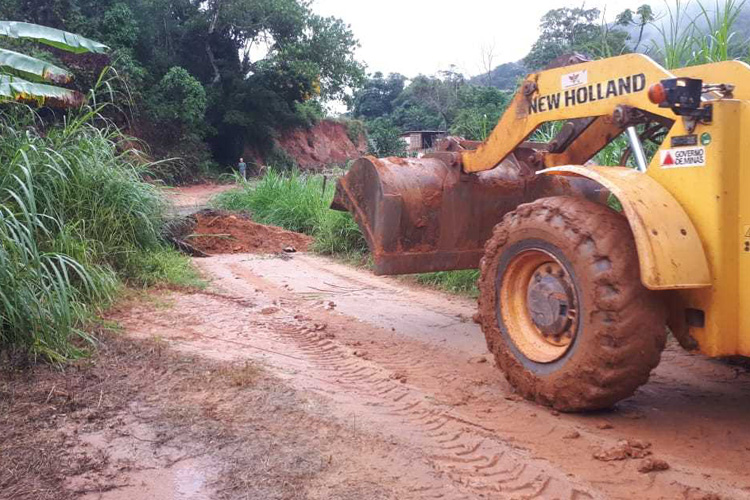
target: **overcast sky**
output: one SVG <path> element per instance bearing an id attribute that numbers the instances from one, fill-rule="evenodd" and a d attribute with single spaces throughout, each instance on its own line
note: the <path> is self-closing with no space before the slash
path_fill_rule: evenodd
<path id="1" fill-rule="evenodd" d="M 339 17 L 350 25 L 361 46 L 357 57 L 368 65 L 368 72 L 381 71 L 385 73 L 396 72 L 412 77 L 421 74 L 433 74 L 454 64 L 466 75 L 482 74 L 482 47 L 495 45 L 493 66 L 506 62 L 519 60 L 525 56 L 538 36 L 538 26 L 541 16 L 551 9 L 565 6 L 582 5 L 561 0 L 460 0 L 454 1 L 428 0 L 315 0 L 313 9 L 322 15 Z M 635 9 L 645 1 L 610 0 L 605 1 L 587 0 L 585 8 L 600 7 L 609 21 L 626 8 Z"/>

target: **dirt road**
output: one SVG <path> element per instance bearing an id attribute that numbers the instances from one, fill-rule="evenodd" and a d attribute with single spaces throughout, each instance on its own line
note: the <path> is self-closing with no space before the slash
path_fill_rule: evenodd
<path id="1" fill-rule="evenodd" d="M 315 406 L 329 424 L 344 425 L 374 441 L 381 451 L 340 449 L 337 460 L 355 458 L 364 466 L 346 470 L 348 482 L 379 478 L 391 498 L 750 498 L 750 477 L 747 466 L 750 455 L 750 376 L 745 369 L 683 353 L 671 344 L 650 383 L 613 411 L 584 415 L 558 414 L 517 398 L 491 362 L 478 327 L 471 322 L 474 302 L 421 289 L 410 289 L 399 281 L 377 277 L 319 257 L 298 254 L 290 258 L 250 255 L 225 255 L 195 261 L 213 281 L 214 293 L 169 294 L 170 308 L 140 306 L 117 318 L 131 336 L 163 339 L 179 351 L 225 361 L 249 360 L 260 363 L 300 394 L 314 395 Z M 638 472 L 658 459 L 670 465 L 667 471 Z M 318 432 L 307 423 L 287 423 L 301 433 Z M 627 458 L 627 454 L 646 444 L 647 458 Z"/>
<path id="2" fill-rule="evenodd" d="M 170 200 L 174 212 L 178 215 L 188 215 L 206 207 L 210 199 L 214 196 L 220 193 L 236 187 L 234 184 L 201 184 L 177 188 L 166 188 L 166 193 Z"/>
<path id="3" fill-rule="evenodd" d="M 120 333 L 104 335 L 95 363 L 82 362 L 63 373 L 48 370 L 22 376 L 0 372 L 0 424 L 5 439 L 0 448 L 0 498 L 113 500 L 294 499 L 514 499 L 519 498 L 750 499 L 750 371 L 743 367 L 687 354 L 671 342 L 650 382 L 613 410 L 583 415 L 561 414 L 519 399 L 495 367 L 478 326 L 472 322 L 476 302 L 384 278 L 312 254 L 232 254 L 194 260 L 211 285 L 204 291 L 156 290 L 135 297 L 108 315 Z M 214 191 L 200 188 L 185 206 L 201 206 Z"/>

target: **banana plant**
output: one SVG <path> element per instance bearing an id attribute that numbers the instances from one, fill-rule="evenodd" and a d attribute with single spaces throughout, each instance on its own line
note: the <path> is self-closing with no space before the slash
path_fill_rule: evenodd
<path id="1" fill-rule="evenodd" d="M 35 101 L 40 104 L 62 107 L 79 106 L 85 97 L 79 92 L 56 85 L 69 83 L 74 76 L 66 70 L 48 62 L 14 51 L 0 48 L 0 101 Z M 108 46 L 75 34 L 56 29 L 23 22 L 0 21 L 0 36 L 18 39 L 26 39 L 67 51 L 79 54 L 86 53 L 106 53 Z"/>

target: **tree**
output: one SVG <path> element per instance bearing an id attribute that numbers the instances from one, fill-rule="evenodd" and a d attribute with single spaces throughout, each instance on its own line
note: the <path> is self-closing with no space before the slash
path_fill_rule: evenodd
<path id="1" fill-rule="evenodd" d="M 124 3 L 116 3 L 104 12 L 102 19 L 102 40 L 120 49 L 132 49 L 138 41 L 139 33 L 139 27 L 131 9 Z"/>
<path id="2" fill-rule="evenodd" d="M 446 129 L 453 120 L 457 109 L 459 90 L 466 83 L 464 77 L 453 68 L 439 72 L 437 76 L 427 76 L 421 75 L 413 79 L 394 103 L 395 108 L 393 114 L 395 123 L 404 129 Z"/>
<path id="3" fill-rule="evenodd" d="M 488 135 L 492 131 L 507 107 L 512 97 L 512 93 L 502 91 L 492 87 L 465 85 L 460 89 L 456 115 L 449 129 L 451 134 L 463 137 L 467 139 L 483 141 L 487 139 Z"/>
<path id="4" fill-rule="evenodd" d="M 437 113 L 418 101 L 410 100 L 404 100 L 394 111 L 390 117 L 391 121 L 402 131 L 417 130 L 435 130 L 440 129 L 443 125 L 442 117 Z"/>
<path id="5" fill-rule="evenodd" d="M 376 72 L 355 92 L 353 100 L 352 112 L 356 117 L 360 117 L 366 119 L 372 119 L 388 115 L 392 113 L 394 108 L 394 102 L 404 90 L 406 79 L 403 75 L 392 73 L 386 78 L 381 72 Z"/>
<path id="6" fill-rule="evenodd" d="M 481 49 L 481 67 L 485 80 L 485 85 L 490 87 L 493 86 L 493 69 L 495 69 L 494 62 L 496 53 L 496 46 L 494 41 L 489 44 L 482 44 Z"/>
<path id="7" fill-rule="evenodd" d="M 459 72 L 452 68 L 432 76 L 419 75 L 404 86 L 404 76 L 391 74 L 387 79 L 380 73 L 375 73 L 355 95 L 353 114 L 366 120 L 371 146 L 371 154 L 388 155 L 398 154 L 404 146 L 399 134 L 411 130 L 448 130 L 452 134 L 475 140 L 484 140 L 495 126 L 511 100 L 512 92 L 481 85 L 469 84 Z"/>
<path id="8" fill-rule="evenodd" d="M 161 177 L 170 177 L 174 182 L 190 178 L 197 166 L 203 169 L 212 163 L 209 152 L 204 140 L 210 129 L 207 125 L 205 118 L 208 102 L 206 92 L 203 85 L 183 68 L 177 66 L 170 69 L 157 85 L 153 87 L 148 98 L 150 137 L 154 145 L 151 150 L 163 157 L 176 159 L 160 171 Z"/>
<path id="9" fill-rule="evenodd" d="M 638 37 L 632 51 L 636 53 L 643 39 L 644 31 L 646 26 L 655 20 L 655 16 L 651 7 L 647 4 L 643 4 L 636 10 L 635 15 L 631 9 L 626 9 L 616 17 L 616 25 L 628 27 L 629 26 L 635 26 L 638 30 Z M 634 19 L 636 14 L 638 16 L 638 20 Z"/>
<path id="10" fill-rule="evenodd" d="M 312 12 L 309 0 L 5 0 L 0 3 L 0 16 L 11 16 L 34 22 L 42 20 L 55 27 L 74 28 L 85 36 L 102 40 L 112 46 L 112 64 L 128 86 L 127 93 L 133 100 L 134 128 L 149 142 L 166 141 L 177 134 L 164 134 L 150 126 L 153 117 L 159 114 L 158 87 L 171 68 L 181 67 L 202 85 L 206 94 L 206 145 L 221 163 L 234 163 L 248 143 L 261 152 L 270 148 L 279 129 L 309 122 L 309 101 L 346 100 L 364 78 L 364 68 L 353 56 L 357 43 L 350 28 L 339 19 L 319 16 Z M 179 149 L 179 144 L 154 144 L 154 150 L 169 155 Z"/>
<path id="11" fill-rule="evenodd" d="M 524 60 L 525 65 L 532 69 L 540 69 L 546 67 L 552 60 L 566 53 L 577 52 L 601 57 L 615 55 L 628 50 L 626 43 L 628 36 L 624 31 L 610 28 L 602 19 L 599 23 L 601 14 L 600 9 L 570 8 L 565 7 L 551 10 L 542 17 L 540 24 L 541 34 Z"/>
<path id="12" fill-rule="evenodd" d="M 189 26 L 196 34 L 196 43 L 204 43 L 206 56 L 199 67 L 184 66 L 206 83 L 209 100 L 208 120 L 217 133 L 209 141 L 218 160 L 229 163 L 242 154 L 245 142 L 251 142 L 262 151 L 270 147 L 277 129 L 304 123 L 305 118 L 297 113 L 300 104 L 312 99 L 345 99 L 349 88 L 359 85 L 364 75 L 363 67 L 353 56 L 357 43 L 349 27 L 336 18 L 314 15 L 305 0 L 212 0 L 206 3 L 206 9 L 190 13 L 196 19 Z M 263 57 L 253 61 L 254 48 L 262 45 L 267 49 Z M 179 59 L 190 65 L 189 59 L 195 59 L 194 53 L 181 55 Z"/>
<path id="13" fill-rule="evenodd" d="M 65 69 L 40 59 L 11 50 L 0 48 L 0 101 L 6 100 L 35 101 L 40 104 L 46 103 L 50 105 L 65 106 L 76 106 L 83 102 L 84 96 L 77 91 L 45 83 L 68 84 L 73 78 L 72 74 Z M 20 22 L 0 21 L 0 36 L 16 39 L 31 40 L 63 50 L 79 54 L 90 52 L 103 53 L 109 48 L 102 44 L 78 35 L 38 25 Z"/>
<path id="14" fill-rule="evenodd" d="M 355 59 L 353 50 L 359 46 L 349 26 L 344 24 L 341 20 L 334 17 L 324 17 L 312 14 L 307 18 L 307 29 L 303 31 L 301 38 L 282 52 L 281 56 L 313 64 L 316 71 L 314 81 L 317 92 L 324 100 L 341 100 L 346 101 L 350 98 L 346 90 L 358 87 L 363 83 L 365 77 L 363 65 Z"/>
<path id="15" fill-rule="evenodd" d="M 154 121 L 161 126 L 176 127 L 182 130 L 199 130 L 203 128 L 207 103 L 206 93 L 201 83 L 181 67 L 172 67 L 152 91 L 150 107 Z"/>
<path id="16" fill-rule="evenodd" d="M 482 74 L 472 77 L 469 81 L 470 84 L 479 85 L 486 85 L 491 82 L 491 86 L 501 90 L 512 91 L 517 89 L 521 80 L 530 72 L 521 62 L 509 62 L 497 66 L 491 71 L 491 75 Z"/>

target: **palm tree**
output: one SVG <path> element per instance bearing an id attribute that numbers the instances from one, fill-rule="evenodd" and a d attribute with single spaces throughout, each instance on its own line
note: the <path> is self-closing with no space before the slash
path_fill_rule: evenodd
<path id="1" fill-rule="evenodd" d="M 0 101 L 35 101 L 39 104 L 67 107 L 80 105 L 85 98 L 80 92 L 50 84 L 67 84 L 73 79 L 73 75 L 64 69 L 42 60 L 10 50 L 0 48 Z M 103 53 L 109 50 L 107 46 L 81 36 L 56 29 L 23 22 L 0 21 L 0 36 L 18 39 L 28 39 L 74 53 Z"/>

